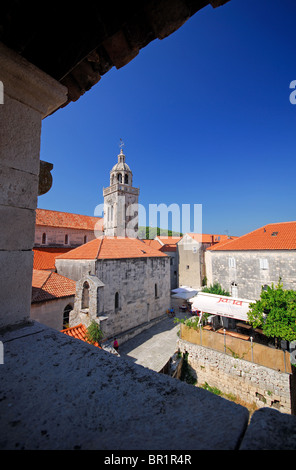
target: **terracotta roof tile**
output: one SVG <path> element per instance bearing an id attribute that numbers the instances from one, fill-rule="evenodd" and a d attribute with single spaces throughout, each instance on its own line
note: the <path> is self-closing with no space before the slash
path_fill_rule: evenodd
<path id="1" fill-rule="evenodd" d="M 85 326 L 81 322 L 79 325 L 62 330 L 61 331 L 62 333 L 67 334 L 67 335 L 94 345 L 100 348 L 102 348 L 100 346 L 97 342 L 93 343 L 92 343 L 86 339 L 87 330 Z"/>
<path id="2" fill-rule="evenodd" d="M 229 236 L 224 234 L 225 235 L 219 234 L 207 234 L 201 233 L 203 234 L 197 233 L 190 233 L 186 234 L 188 235 L 195 240 L 201 243 L 218 243 L 222 241 L 227 241 L 229 238 Z"/>
<path id="3" fill-rule="evenodd" d="M 98 230 L 102 230 L 103 222 L 103 217 L 96 217 L 57 211 L 41 209 L 36 209 L 36 226 L 43 226 L 58 227 L 78 229 L 85 230 L 92 230 L 92 232 L 95 228 Z"/>
<path id="4" fill-rule="evenodd" d="M 167 236 L 167 237 L 163 236 L 159 236 L 154 239 L 143 239 L 143 242 L 148 245 L 162 252 L 175 252 L 177 249 L 177 244 L 179 240 L 183 237 Z"/>
<path id="5" fill-rule="evenodd" d="M 177 250 L 177 244 L 181 239 L 183 237 L 171 236 L 166 236 L 168 237 L 162 236 L 158 236 L 157 239 L 164 245 L 161 247 L 161 251 L 164 252 L 176 252 Z"/>
<path id="6" fill-rule="evenodd" d="M 224 245 L 217 244 L 207 249 L 213 251 L 223 250 L 227 251 L 248 250 L 296 250 L 296 222 L 282 222 L 280 223 L 274 223 L 266 225 L 249 233 L 223 244 Z"/>
<path id="7" fill-rule="evenodd" d="M 57 257 L 56 259 L 120 259 L 133 258 L 166 257 L 166 255 L 146 244 L 142 240 L 133 238 L 101 237 L 102 238 L 97 238 L 79 247 Z"/>
<path id="8" fill-rule="evenodd" d="M 56 248 L 46 247 L 37 248 L 37 247 L 33 249 L 34 257 L 34 259 L 33 268 L 37 270 L 54 270 L 55 268 L 55 258 L 59 255 L 67 252 L 71 250 L 71 248 Z"/>
<path id="9" fill-rule="evenodd" d="M 72 280 L 53 272 L 44 270 L 37 270 L 33 269 L 32 284 L 32 297 L 31 301 L 32 303 L 56 299 L 75 295 L 76 291 L 76 283 Z"/>
<path id="10" fill-rule="evenodd" d="M 158 240 L 154 239 L 142 239 L 142 240 L 146 245 L 151 247 L 157 250 L 158 250 L 163 246 Z"/>

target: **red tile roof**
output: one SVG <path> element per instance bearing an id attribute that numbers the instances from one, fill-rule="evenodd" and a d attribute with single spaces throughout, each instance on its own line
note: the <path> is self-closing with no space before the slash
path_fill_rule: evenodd
<path id="1" fill-rule="evenodd" d="M 157 240 L 153 239 L 142 239 L 142 240 L 146 245 L 151 247 L 157 250 L 160 250 L 163 245 Z"/>
<path id="2" fill-rule="evenodd" d="M 143 239 L 143 242 L 148 245 L 162 252 L 175 252 L 177 249 L 177 242 L 182 238 L 180 237 L 170 236 L 164 237 L 166 236 L 159 236 L 154 239 Z"/>
<path id="3" fill-rule="evenodd" d="M 296 250 L 296 222 L 283 222 L 281 223 L 276 223 L 268 224 L 247 234 L 223 244 L 222 245 L 218 244 L 208 248 L 208 250 L 213 251 L 224 250 L 224 251 L 253 250 Z"/>
<path id="4" fill-rule="evenodd" d="M 119 259 L 134 258 L 165 257 L 168 256 L 146 244 L 142 240 L 133 238 L 107 237 L 99 237 L 79 247 L 57 257 L 56 259 Z"/>
<path id="5" fill-rule="evenodd" d="M 227 241 L 229 238 L 229 236 L 224 234 L 225 235 L 217 234 L 207 234 L 201 233 L 203 234 L 197 233 L 190 233 L 186 234 L 188 235 L 195 240 L 201 243 L 218 243 L 222 241 Z"/>
<path id="6" fill-rule="evenodd" d="M 44 270 L 37 270 L 33 269 L 32 284 L 32 296 L 31 303 L 52 300 L 63 297 L 74 296 L 76 292 L 76 283 L 72 280 L 53 272 Z"/>
<path id="7" fill-rule="evenodd" d="M 42 247 L 38 248 L 36 246 L 33 250 L 34 255 L 34 259 L 33 268 L 37 270 L 55 270 L 55 258 L 59 255 L 67 252 L 71 250 L 71 248 L 60 248 Z"/>
<path id="8" fill-rule="evenodd" d="M 180 241 L 182 237 L 172 236 L 166 236 L 168 237 L 162 236 L 158 236 L 157 239 L 164 245 L 161 247 L 161 251 L 164 252 L 176 252 L 177 248 L 177 244 L 179 240 Z"/>
<path id="9" fill-rule="evenodd" d="M 100 346 L 97 342 L 93 343 L 91 341 L 87 340 L 86 336 L 87 332 L 87 328 L 81 322 L 79 325 L 62 330 L 60 331 L 63 333 L 67 334 L 67 335 L 94 345 L 100 348 L 102 348 Z"/>
<path id="10" fill-rule="evenodd" d="M 60 227 L 93 231 L 96 227 L 97 230 L 102 230 L 103 222 L 103 218 L 99 217 L 89 216 L 64 212 L 50 210 L 40 209 L 36 209 L 36 225 L 41 226 Z"/>

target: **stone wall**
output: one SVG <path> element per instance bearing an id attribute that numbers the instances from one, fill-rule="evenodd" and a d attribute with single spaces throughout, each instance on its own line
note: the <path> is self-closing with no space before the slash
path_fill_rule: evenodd
<path id="1" fill-rule="evenodd" d="M 70 296 L 68 297 L 58 298 L 50 301 L 38 302 L 31 304 L 30 318 L 59 331 L 63 329 L 63 320 L 64 310 L 67 305 L 71 305 L 73 308 L 74 302 L 74 296 Z"/>
<path id="2" fill-rule="evenodd" d="M 76 229 L 59 227 L 41 226 L 36 226 L 35 233 L 35 246 L 61 246 L 65 247 L 78 246 L 90 241 L 95 238 L 94 230 L 81 230 Z M 42 242 L 42 237 L 45 232 L 46 236 L 46 242 L 44 245 Z M 65 243 L 65 236 L 68 235 L 68 243 Z M 85 242 L 85 236 L 87 237 Z"/>
<path id="3" fill-rule="evenodd" d="M 56 259 L 55 264 L 58 275 L 59 274 L 75 281 L 79 280 L 84 276 L 90 274 L 88 273 L 95 274 L 95 260 L 82 260 L 60 259 Z"/>
<path id="4" fill-rule="evenodd" d="M 104 284 L 104 315 L 109 318 L 103 323 L 103 330 L 106 336 L 117 335 L 131 329 L 141 325 L 163 315 L 170 306 L 170 264 L 169 257 L 160 257 L 158 258 L 143 258 L 112 260 L 98 260 L 96 267 L 96 275 Z M 118 293 L 119 299 L 119 303 L 117 308 L 115 308 L 115 294 Z"/>
<path id="5" fill-rule="evenodd" d="M 40 162 L 39 158 L 41 127 L 42 119 L 59 107 L 67 98 L 66 89 L 60 84 L 9 49 L 0 43 L 1 80 L 4 90 L 4 103 L 0 105 L 0 218 L 1 222 L 0 245 L 0 264 L 2 268 L 0 275 L 0 327 L 20 324 L 28 320 L 31 301 L 34 234 L 35 226 L 35 211 L 37 204 Z"/>
<path id="6" fill-rule="evenodd" d="M 187 233 L 177 245 L 178 249 L 178 260 L 179 264 L 178 266 L 179 286 L 184 285 L 194 288 L 200 288 L 202 280 L 201 277 L 201 243 L 193 240 Z"/>
<path id="7" fill-rule="evenodd" d="M 277 284 L 280 276 L 282 279 L 283 285 L 285 289 L 296 289 L 296 254 L 295 250 L 251 250 L 249 251 L 210 251 L 206 253 L 206 269 L 208 285 L 218 281 L 223 288 L 231 292 L 231 287 L 232 283 L 237 283 L 237 296 L 242 298 L 251 299 L 259 299 L 262 286 L 266 285 Z M 233 263 L 228 262 L 230 258 L 234 259 Z"/>
<path id="8" fill-rule="evenodd" d="M 243 401 L 250 404 L 254 404 L 258 407 L 272 407 L 284 413 L 291 413 L 290 380 L 290 374 L 280 372 L 241 359 L 237 359 L 223 353 L 179 339 L 178 346 L 182 353 L 188 352 L 188 362 L 195 372 L 197 380 L 197 385 L 200 386 L 207 382 L 209 386 L 216 387 L 225 394 L 230 394 L 238 397 Z"/>

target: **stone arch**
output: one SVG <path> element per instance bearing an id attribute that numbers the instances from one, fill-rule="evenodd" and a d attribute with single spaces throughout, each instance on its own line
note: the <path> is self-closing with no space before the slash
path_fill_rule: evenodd
<path id="1" fill-rule="evenodd" d="M 89 308 L 89 284 L 86 280 L 83 285 L 82 293 L 81 306 L 82 309 L 86 309 Z"/>
<path id="2" fill-rule="evenodd" d="M 73 306 L 72 304 L 68 304 L 64 309 L 63 314 L 63 329 L 65 329 L 69 327 L 70 312 L 73 310 Z"/>

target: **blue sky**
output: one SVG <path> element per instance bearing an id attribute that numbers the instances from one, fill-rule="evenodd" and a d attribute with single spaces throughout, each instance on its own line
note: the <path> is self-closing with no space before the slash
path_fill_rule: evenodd
<path id="1" fill-rule="evenodd" d="M 140 203 L 148 210 L 149 204 L 191 204 L 202 204 L 202 229 L 204 233 L 215 233 L 241 235 L 268 223 L 296 220 L 295 148 L 296 106 L 290 103 L 290 81 L 296 80 L 295 33 L 296 2 L 292 0 L 233 0 L 216 10 L 209 6 L 197 13 L 177 31 L 162 41 L 156 40 L 140 51 L 137 57 L 119 71 L 114 67 L 88 92 L 77 101 L 42 121 L 41 158 L 54 164 L 52 189 L 37 200 L 39 208 L 94 215 L 95 207 L 103 202 L 102 188 L 109 186 L 109 172 L 118 159 L 120 137 L 124 140 L 126 160 L 133 172 L 133 185 L 140 188 Z M 149 219 L 139 221 L 149 225 Z"/>

